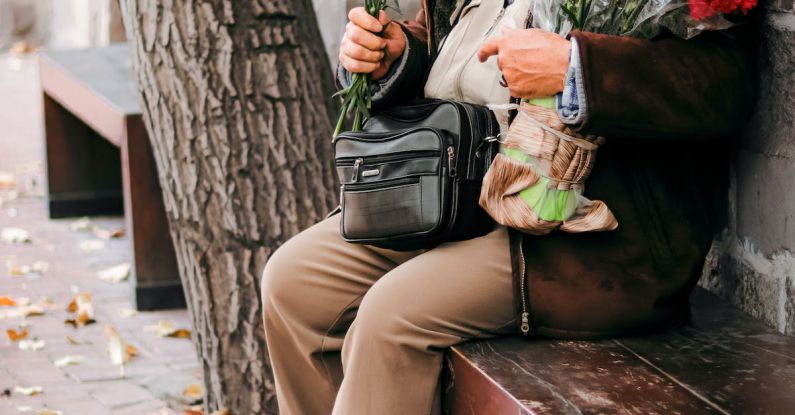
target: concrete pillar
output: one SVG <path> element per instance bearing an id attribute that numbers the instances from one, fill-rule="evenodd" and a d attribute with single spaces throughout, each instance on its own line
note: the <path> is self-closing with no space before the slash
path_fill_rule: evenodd
<path id="1" fill-rule="evenodd" d="M 715 292 L 756 317 L 761 319 L 785 334 L 795 335 L 795 194 L 795 83 L 795 0 L 770 0 L 768 10 L 760 29 L 761 33 L 758 97 L 754 116 L 744 136 L 739 140 L 731 174 L 730 205 L 730 223 L 723 240 L 715 246 L 701 284 Z"/>

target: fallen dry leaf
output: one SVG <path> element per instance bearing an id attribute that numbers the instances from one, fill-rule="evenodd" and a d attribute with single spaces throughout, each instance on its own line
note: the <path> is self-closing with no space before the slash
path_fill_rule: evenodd
<path id="1" fill-rule="evenodd" d="M 80 292 L 74 296 L 68 305 L 66 310 L 76 314 L 75 319 L 67 319 L 64 323 L 78 328 L 95 322 L 94 317 L 94 311 L 91 292 Z"/>
<path id="2" fill-rule="evenodd" d="M 120 238 L 125 235 L 125 231 L 123 228 L 111 230 L 109 230 L 98 226 L 94 226 L 93 233 L 97 238 L 105 240 Z"/>
<path id="3" fill-rule="evenodd" d="M 16 188 L 16 181 L 13 174 L 9 172 L 0 171 L 0 189 L 5 190 L 10 190 Z"/>
<path id="4" fill-rule="evenodd" d="M 45 345 L 45 341 L 37 338 L 26 340 L 21 340 L 17 343 L 20 350 L 27 351 L 37 351 L 43 349 Z"/>
<path id="5" fill-rule="evenodd" d="M 183 409 L 183 415 L 205 415 L 205 413 L 200 405 L 196 405 Z M 226 409 L 221 409 L 208 414 L 211 415 L 230 415 L 230 412 Z"/>
<path id="6" fill-rule="evenodd" d="M 18 308 L 18 312 L 20 316 L 25 317 L 41 316 L 44 315 L 44 310 L 42 306 L 38 305 L 25 305 L 27 306 L 22 306 Z"/>
<path id="7" fill-rule="evenodd" d="M 62 415 L 61 411 L 54 410 L 46 408 L 42 408 L 44 409 L 39 409 L 36 413 L 36 415 Z"/>
<path id="8" fill-rule="evenodd" d="M 16 386 L 13 392 L 29 396 L 34 396 L 42 393 L 44 389 L 40 386 L 32 386 L 28 387 Z"/>
<path id="9" fill-rule="evenodd" d="M 67 335 L 66 338 L 67 342 L 71 345 L 88 345 L 92 344 L 92 342 L 84 340 L 79 340 Z"/>
<path id="10" fill-rule="evenodd" d="M 10 244 L 21 244 L 33 242 L 31 237 L 29 233 L 23 229 L 14 227 L 4 228 L 0 232 L 0 240 Z"/>
<path id="11" fill-rule="evenodd" d="M 133 357 L 137 355 L 137 349 L 123 341 L 115 327 L 109 325 L 105 327 L 105 332 L 107 343 L 107 350 L 113 365 L 121 366 L 128 362 Z"/>
<path id="12" fill-rule="evenodd" d="M 54 363 L 55 367 L 60 367 L 78 365 L 84 362 L 85 358 L 80 355 L 67 355 L 57 359 Z"/>
<path id="13" fill-rule="evenodd" d="M 182 328 L 178 329 L 174 327 L 173 323 L 167 320 L 160 320 L 157 326 L 151 326 L 147 328 L 153 329 L 158 336 L 163 337 L 186 338 L 191 338 L 191 331 L 187 329 Z"/>
<path id="14" fill-rule="evenodd" d="M 6 264 L 7 271 L 9 275 L 14 277 L 18 277 L 37 274 L 42 275 L 47 272 L 49 268 L 49 264 L 44 261 L 37 261 L 30 265 L 18 265 L 11 261 L 7 261 Z"/>
<path id="15" fill-rule="evenodd" d="M 187 397 L 193 401 L 201 400 L 203 396 L 202 390 L 202 386 L 197 383 L 195 384 L 191 384 L 186 387 L 183 391 L 183 396 Z"/>
<path id="16" fill-rule="evenodd" d="M 82 231 L 89 231 L 93 229 L 94 225 L 89 217 L 83 217 L 78 219 L 70 224 L 70 230 L 77 232 Z"/>
<path id="17" fill-rule="evenodd" d="M 16 306 L 17 302 L 13 299 L 7 296 L 0 296 L 0 306 Z"/>
<path id="18" fill-rule="evenodd" d="M 196 405 L 188 408 L 183 409 L 183 415 L 204 415 L 204 413 L 203 409 L 200 405 Z"/>
<path id="19" fill-rule="evenodd" d="M 85 252 L 95 251 L 103 249 L 105 246 L 105 242 L 101 240 L 85 240 L 81 241 L 79 245 L 81 250 Z"/>
<path id="20" fill-rule="evenodd" d="M 27 337 L 29 333 L 27 328 L 22 328 L 18 331 L 15 329 L 8 329 L 6 330 L 7 336 L 11 342 L 16 342 L 22 340 L 23 340 Z"/>
<path id="21" fill-rule="evenodd" d="M 98 278 L 105 281 L 117 283 L 125 280 L 129 277 L 131 269 L 130 263 L 124 263 L 105 269 L 97 273 Z"/>
<path id="22" fill-rule="evenodd" d="M 123 317 L 128 318 L 136 315 L 138 312 L 137 310 L 130 308 L 123 308 L 118 310 L 119 315 Z"/>

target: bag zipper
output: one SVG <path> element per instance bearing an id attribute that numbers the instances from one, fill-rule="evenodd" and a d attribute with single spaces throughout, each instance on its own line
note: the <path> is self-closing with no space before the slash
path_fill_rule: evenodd
<path id="1" fill-rule="evenodd" d="M 356 192 L 357 191 L 363 191 L 375 189 L 381 189 L 392 186 L 395 187 L 402 185 L 412 184 L 418 182 L 420 177 L 415 176 L 413 177 L 404 177 L 376 182 L 358 183 L 349 183 L 343 185 L 343 194 L 345 190 Z"/>
<path id="2" fill-rule="evenodd" d="M 399 154 L 382 156 L 376 156 L 366 159 L 361 157 L 354 159 L 340 159 L 335 162 L 337 166 L 341 167 L 352 166 L 353 170 L 351 176 L 351 183 L 357 183 L 360 176 L 361 165 L 373 165 L 406 161 L 423 158 L 435 158 L 439 157 L 439 152 L 430 150 L 426 151 L 404 152 Z M 448 160 L 451 151 L 452 147 L 448 147 Z"/>

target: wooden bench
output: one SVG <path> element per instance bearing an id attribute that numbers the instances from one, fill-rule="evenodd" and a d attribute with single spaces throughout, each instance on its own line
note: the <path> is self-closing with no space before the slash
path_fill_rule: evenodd
<path id="1" fill-rule="evenodd" d="M 142 310 L 184 307 L 185 303 L 152 151 L 142 119 L 133 73 L 130 53 L 126 44 L 117 44 L 109 47 L 72 51 L 45 52 L 41 54 L 39 64 L 41 84 L 43 93 L 49 216 L 53 218 L 125 213 L 126 227 L 131 240 L 134 294 L 134 304 Z"/>
<path id="2" fill-rule="evenodd" d="M 780 335 L 699 288 L 693 295 L 693 316 L 691 324 L 679 329 L 652 335 L 599 341 L 526 340 L 514 337 L 465 343 L 455 347 L 448 353 L 445 366 L 444 403 L 446 414 L 776 414 L 787 415 L 795 414 L 795 338 Z"/>

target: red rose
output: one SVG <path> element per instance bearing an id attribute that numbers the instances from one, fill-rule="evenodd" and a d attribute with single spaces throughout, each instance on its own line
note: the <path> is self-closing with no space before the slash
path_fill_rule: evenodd
<path id="1" fill-rule="evenodd" d="M 691 17 L 695 20 L 700 21 L 716 15 L 717 13 L 728 14 L 734 13 L 739 11 L 745 14 L 758 4 L 758 0 L 689 0 L 690 10 Z"/>

